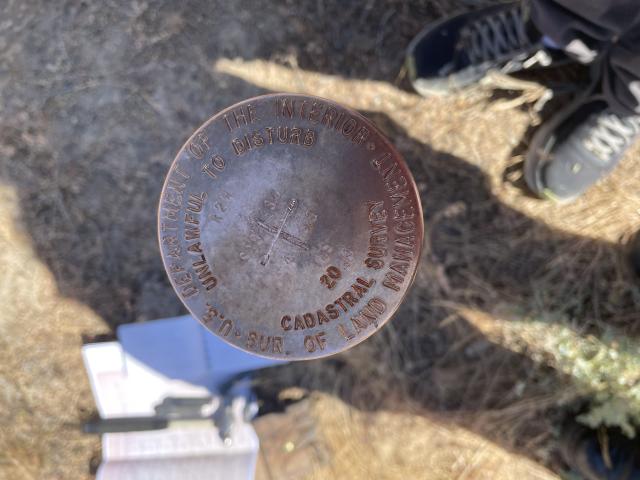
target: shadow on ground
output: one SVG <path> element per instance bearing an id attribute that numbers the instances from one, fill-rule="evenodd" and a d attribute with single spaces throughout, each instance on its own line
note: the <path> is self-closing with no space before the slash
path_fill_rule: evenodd
<path id="1" fill-rule="evenodd" d="M 462 314 L 467 308 L 492 314 L 506 309 L 515 319 L 574 320 L 573 328 L 582 335 L 600 334 L 609 317 L 633 319 L 639 305 L 623 246 L 559 232 L 504 205 L 491 193 L 485 173 L 465 161 L 407 138 L 402 129 L 382 114 L 363 112 L 392 138 L 411 167 L 422 196 L 425 218 L 425 249 L 416 282 L 396 317 L 368 342 L 334 358 L 291 365 L 266 373 L 259 383 L 264 392 L 277 392 L 292 386 L 327 391 L 361 410 L 426 411 L 438 414 L 523 455 L 552 462 L 555 438 L 567 413 L 581 408 L 582 396 L 573 394 L 574 380 L 546 366 L 543 360 L 506 349 L 491 341 Z M 638 334 L 637 321 L 614 325 L 630 333 Z"/>

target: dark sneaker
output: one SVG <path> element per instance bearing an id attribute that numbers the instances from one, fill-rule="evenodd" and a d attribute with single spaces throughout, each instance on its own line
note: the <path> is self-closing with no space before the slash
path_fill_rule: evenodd
<path id="1" fill-rule="evenodd" d="M 632 440 L 619 433 L 602 431 L 600 436 L 596 431 L 576 426 L 565 432 L 563 436 L 560 450 L 564 460 L 571 469 L 572 473 L 577 474 L 585 480 L 640 480 L 640 441 Z"/>
<path id="2" fill-rule="evenodd" d="M 629 241 L 626 246 L 627 253 L 630 267 L 637 277 L 640 278 L 640 231 L 637 231 L 632 237 Z"/>
<path id="3" fill-rule="evenodd" d="M 526 181 L 531 190 L 539 196 L 561 201 L 568 201 L 574 199 L 614 169 L 628 148 L 640 135 L 640 116 L 621 116 L 612 112 L 603 97 L 593 96 L 577 101 L 541 127 L 534 136 L 525 160 L 524 172 Z"/>
<path id="4" fill-rule="evenodd" d="M 413 39 L 408 48 L 407 57 L 407 66 L 410 79 L 415 90 L 423 96 L 449 93 L 478 81 L 490 70 L 496 70 L 506 74 L 539 66 L 546 66 L 568 61 L 568 57 L 560 50 L 546 49 L 542 43 L 542 36 L 530 22 L 527 2 L 498 5 L 450 17 L 427 27 Z"/>

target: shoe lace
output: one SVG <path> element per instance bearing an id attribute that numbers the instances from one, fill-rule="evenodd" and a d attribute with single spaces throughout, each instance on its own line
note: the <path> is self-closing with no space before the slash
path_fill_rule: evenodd
<path id="1" fill-rule="evenodd" d="M 461 33 L 462 43 L 472 64 L 495 59 L 500 56 L 514 51 L 527 49 L 533 45 L 527 33 L 525 21 L 525 13 L 523 4 L 519 4 L 514 7 L 480 19 L 468 25 Z"/>
<path id="2" fill-rule="evenodd" d="M 596 117 L 594 125 L 583 142 L 586 149 L 593 153 L 594 155 L 604 162 L 608 162 L 614 155 L 619 153 L 632 142 L 634 138 L 640 131 L 640 116 L 633 116 L 621 117 L 610 111 L 605 111 Z"/>

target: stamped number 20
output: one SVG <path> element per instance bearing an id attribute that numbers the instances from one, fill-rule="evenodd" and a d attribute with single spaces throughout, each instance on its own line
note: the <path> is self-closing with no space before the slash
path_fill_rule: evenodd
<path id="1" fill-rule="evenodd" d="M 341 272 L 336 266 L 331 266 L 327 268 L 325 275 L 324 273 L 320 278 L 320 283 L 324 285 L 331 290 L 336 286 L 337 282 L 341 277 Z"/>

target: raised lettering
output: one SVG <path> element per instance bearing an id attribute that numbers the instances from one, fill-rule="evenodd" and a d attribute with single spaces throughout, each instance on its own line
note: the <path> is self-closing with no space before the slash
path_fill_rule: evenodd
<path id="1" fill-rule="evenodd" d="M 316 322 L 316 320 L 313 314 L 309 313 L 305 313 L 303 316 L 304 321 L 307 328 L 311 328 L 315 326 Z"/>
<path id="2" fill-rule="evenodd" d="M 309 353 L 311 353 L 315 352 L 316 348 L 316 346 L 312 336 L 309 335 L 304 337 L 304 341 L 303 342 L 306 349 Z"/>
<path id="3" fill-rule="evenodd" d="M 219 334 L 225 337 L 228 336 L 232 329 L 233 325 L 232 321 L 228 319 L 226 319 L 222 321 L 218 331 Z"/>
<path id="4" fill-rule="evenodd" d="M 343 324 L 339 324 L 337 328 L 338 328 L 339 333 L 348 341 L 353 340 L 351 339 L 355 338 L 355 334 L 354 334 L 348 330 L 347 329 Z"/>
<path id="5" fill-rule="evenodd" d="M 257 342 L 258 338 L 257 337 L 257 333 L 253 331 L 249 332 L 247 340 L 246 347 L 251 350 L 256 350 L 257 346 Z"/>
<path id="6" fill-rule="evenodd" d="M 283 338 L 279 336 L 275 336 L 274 338 L 273 336 L 273 353 L 283 353 Z"/>

